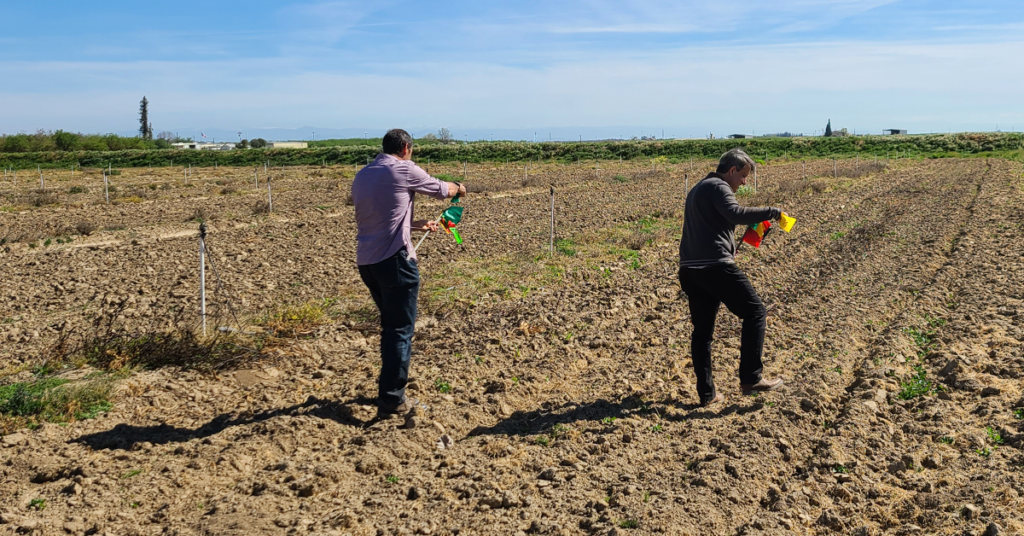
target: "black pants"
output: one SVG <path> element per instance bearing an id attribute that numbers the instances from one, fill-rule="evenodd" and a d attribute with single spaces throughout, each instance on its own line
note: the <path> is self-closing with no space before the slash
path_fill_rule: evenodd
<path id="1" fill-rule="evenodd" d="M 711 354 L 715 323 L 720 304 L 724 303 L 728 309 L 742 320 L 742 328 L 739 375 L 741 384 L 754 384 L 761 380 L 762 357 L 766 323 L 766 309 L 745 274 L 734 264 L 720 264 L 698 269 L 680 268 L 679 278 L 683 291 L 687 294 L 693 329 L 691 341 L 691 355 L 697 379 L 698 396 L 702 404 L 710 400 L 716 395 L 712 371 Z"/>
<path id="2" fill-rule="evenodd" d="M 381 335 L 380 348 L 382 364 L 379 380 L 378 406 L 387 409 L 393 409 L 404 402 L 411 355 L 411 348 L 417 311 L 417 301 L 420 279 L 417 263 L 409 258 L 404 248 L 393 256 L 376 264 L 358 266 L 360 274 L 380 312 L 381 322 Z"/>

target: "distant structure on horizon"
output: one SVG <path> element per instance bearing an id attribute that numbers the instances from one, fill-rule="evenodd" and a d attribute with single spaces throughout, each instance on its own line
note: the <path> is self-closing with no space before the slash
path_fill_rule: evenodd
<path id="1" fill-rule="evenodd" d="M 172 146 L 177 149 L 194 150 L 217 150 L 222 151 L 240 149 L 235 143 L 200 142 L 192 141 L 187 142 L 173 143 Z M 308 148 L 308 143 L 303 141 L 299 142 L 295 141 L 289 141 L 285 142 L 266 142 L 266 148 L 285 149 L 303 149 Z"/>
<path id="2" fill-rule="evenodd" d="M 903 129 L 884 129 L 883 131 L 884 135 L 905 135 L 907 134 L 907 130 Z"/>
<path id="3" fill-rule="evenodd" d="M 190 141 L 186 142 L 173 143 L 171 144 L 175 149 L 194 150 L 217 150 L 221 151 L 226 150 L 231 150 L 235 149 L 235 143 L 229 143 L 203 142 Z"/>
<path id="4" fill-rule="evenodd" d="M 308 143 L 304 141 L 286 141 L 284 142 L 275 141 L 271 142 L 267 142 L 267 148 L 284 149 L 303 149 L 308 148 Z"/>
<path id="5" fill-rule="evenodd" d="M 825 127 L 824 137 L 831 137 L 833 134 L 831 126 L 831 121 L 829 118 L 826 128 Z"/>

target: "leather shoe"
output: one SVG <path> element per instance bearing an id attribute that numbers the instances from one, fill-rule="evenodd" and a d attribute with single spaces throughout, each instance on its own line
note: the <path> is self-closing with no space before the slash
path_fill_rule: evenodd
<path id="1" fill-rule="evenodd" d="M 414 414 L 418 401 L 414 398 L 406 397 L 402 403 L 397 406 L 387 408 L 378 406 L 377 419 L 388 419 L 396 417 L 406 417 Z"/>
<path id="2" fill-rule="evenodd" d="M 701 406 L 705 408 L 720 402 L 724 401 L 725 397 L 722 393 L 716 393 L 715 397 L 709 400 L 702 403 Z"/>
<path id="3" fill-rule="evenodd" d="M 772 391 L 783 385 L 783 381 L 781 378 L 769 380 L 763 378 L 755 384 L 741 384 L 742 394 L 745 395 L 749 395 L 762 392 Z"/>

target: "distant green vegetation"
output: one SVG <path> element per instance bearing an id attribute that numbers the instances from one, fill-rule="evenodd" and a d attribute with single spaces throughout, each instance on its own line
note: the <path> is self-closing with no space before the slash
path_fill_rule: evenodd
<path id="1" fill-rule="evenodd" d="M 342 139 L 329 139 L 312 141 L 308 142 L 308 146 L 312 148 L 341 147 L 368 146 L 373 146 L 380 143 L 380 138 L 344 138 Z M 418 148 L 427 145 L 436 145 L 442 143 L 435 138 L 419 138 L 414 141 L 414 147 Z"/>
<path id="2" fill-rule="evenodd" d="M 0 136 L 0 153 L 35 153 L 59 151 L 63 152 L 74 151 L 112 151 L 168 149 L 172 147 L 170 141 L 164 139 L 146 140 L 139 137 L 125 137 L 114 134 L 91 134 L 87 135 L 59 130 L 53 132 L 40 131 L 33 134 L 24 134 L 4 135 Z"/>
<path id="3" fill-rule="evenodd" d="M 960 134 L 904 136 L 869 136 L 692 140 L 573 142 L 453 142 L 445 144 L 418 139 L 414 159 L 420 162 L 459 162 L 544 161 L 565 163 L 579 161 L 664 158 L 669 164 L 686 162 L 690 158 L 717 158 L 729 148 L 741 147 L 758 159 L 769 159 L 860 155 L 864 158 L 875 156 L 951 157 L 972 155 L 1015 157 L 1024 149 L 1024 134 L 1016 133 Z M 132 167 L 185 165 L 202 166 L 259 166 L 268 161 L 272 166 L 329 164 L 362 165 L 377 155 L 380 149 L 379 140 L 375 138 L 367 145 L 351 145 L 352 140 L 323 140 L 324 144 L 338 143 L 329 147 L 317 146 L 306 149 L 256 149 L 224 151 L 168 150 L 161 151 L 134 149 L 110 151 L 88 150 L 64 151 L 52 149 L 34 152 L 0 153 L 0 167 L 19 169 L 67 167 L 73 164 L 89 167 Z"/>

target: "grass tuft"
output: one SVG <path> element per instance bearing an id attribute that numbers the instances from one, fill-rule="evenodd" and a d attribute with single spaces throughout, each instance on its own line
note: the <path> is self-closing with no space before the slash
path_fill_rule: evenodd
<path id="1" fill-rule="evenodd" d="M 897 397 L 902 400 L 909 400 L 917 397 L 926 395 L 932 391 L 934 386 L 931 381 L 926 378 L 926 370 L 920 365 L 913 367 L 918 373 L 905 382 L 901 382 L 901 390 Z"/>
<path id="2" fill-rule="evenodd" d="M 14 383 L 0 387 L 0 427 L 5 433 L 21 427 L 37 425 L 42 422 L 54 422 L 63 423 L 92 418 L 112 408 L 110 399 L 113 389 L 113 379 L 104 378 L 71 384 L 68 380 L 59 378 L 46 378 L 36 381 Z"/>
<path id="3" fill-rule="evenodd" d="M 326 298 L 319 300 L 315 300 L 298 305 L 286 307 L 277 311 L 268 313 L 255 323 L 269 330 L 275 337 L 288 338 L 297 338 L 311 335 L 317 328 L 330 322 L 338 313 L 336 309 L 336 300 L 332 298 Z"/>

